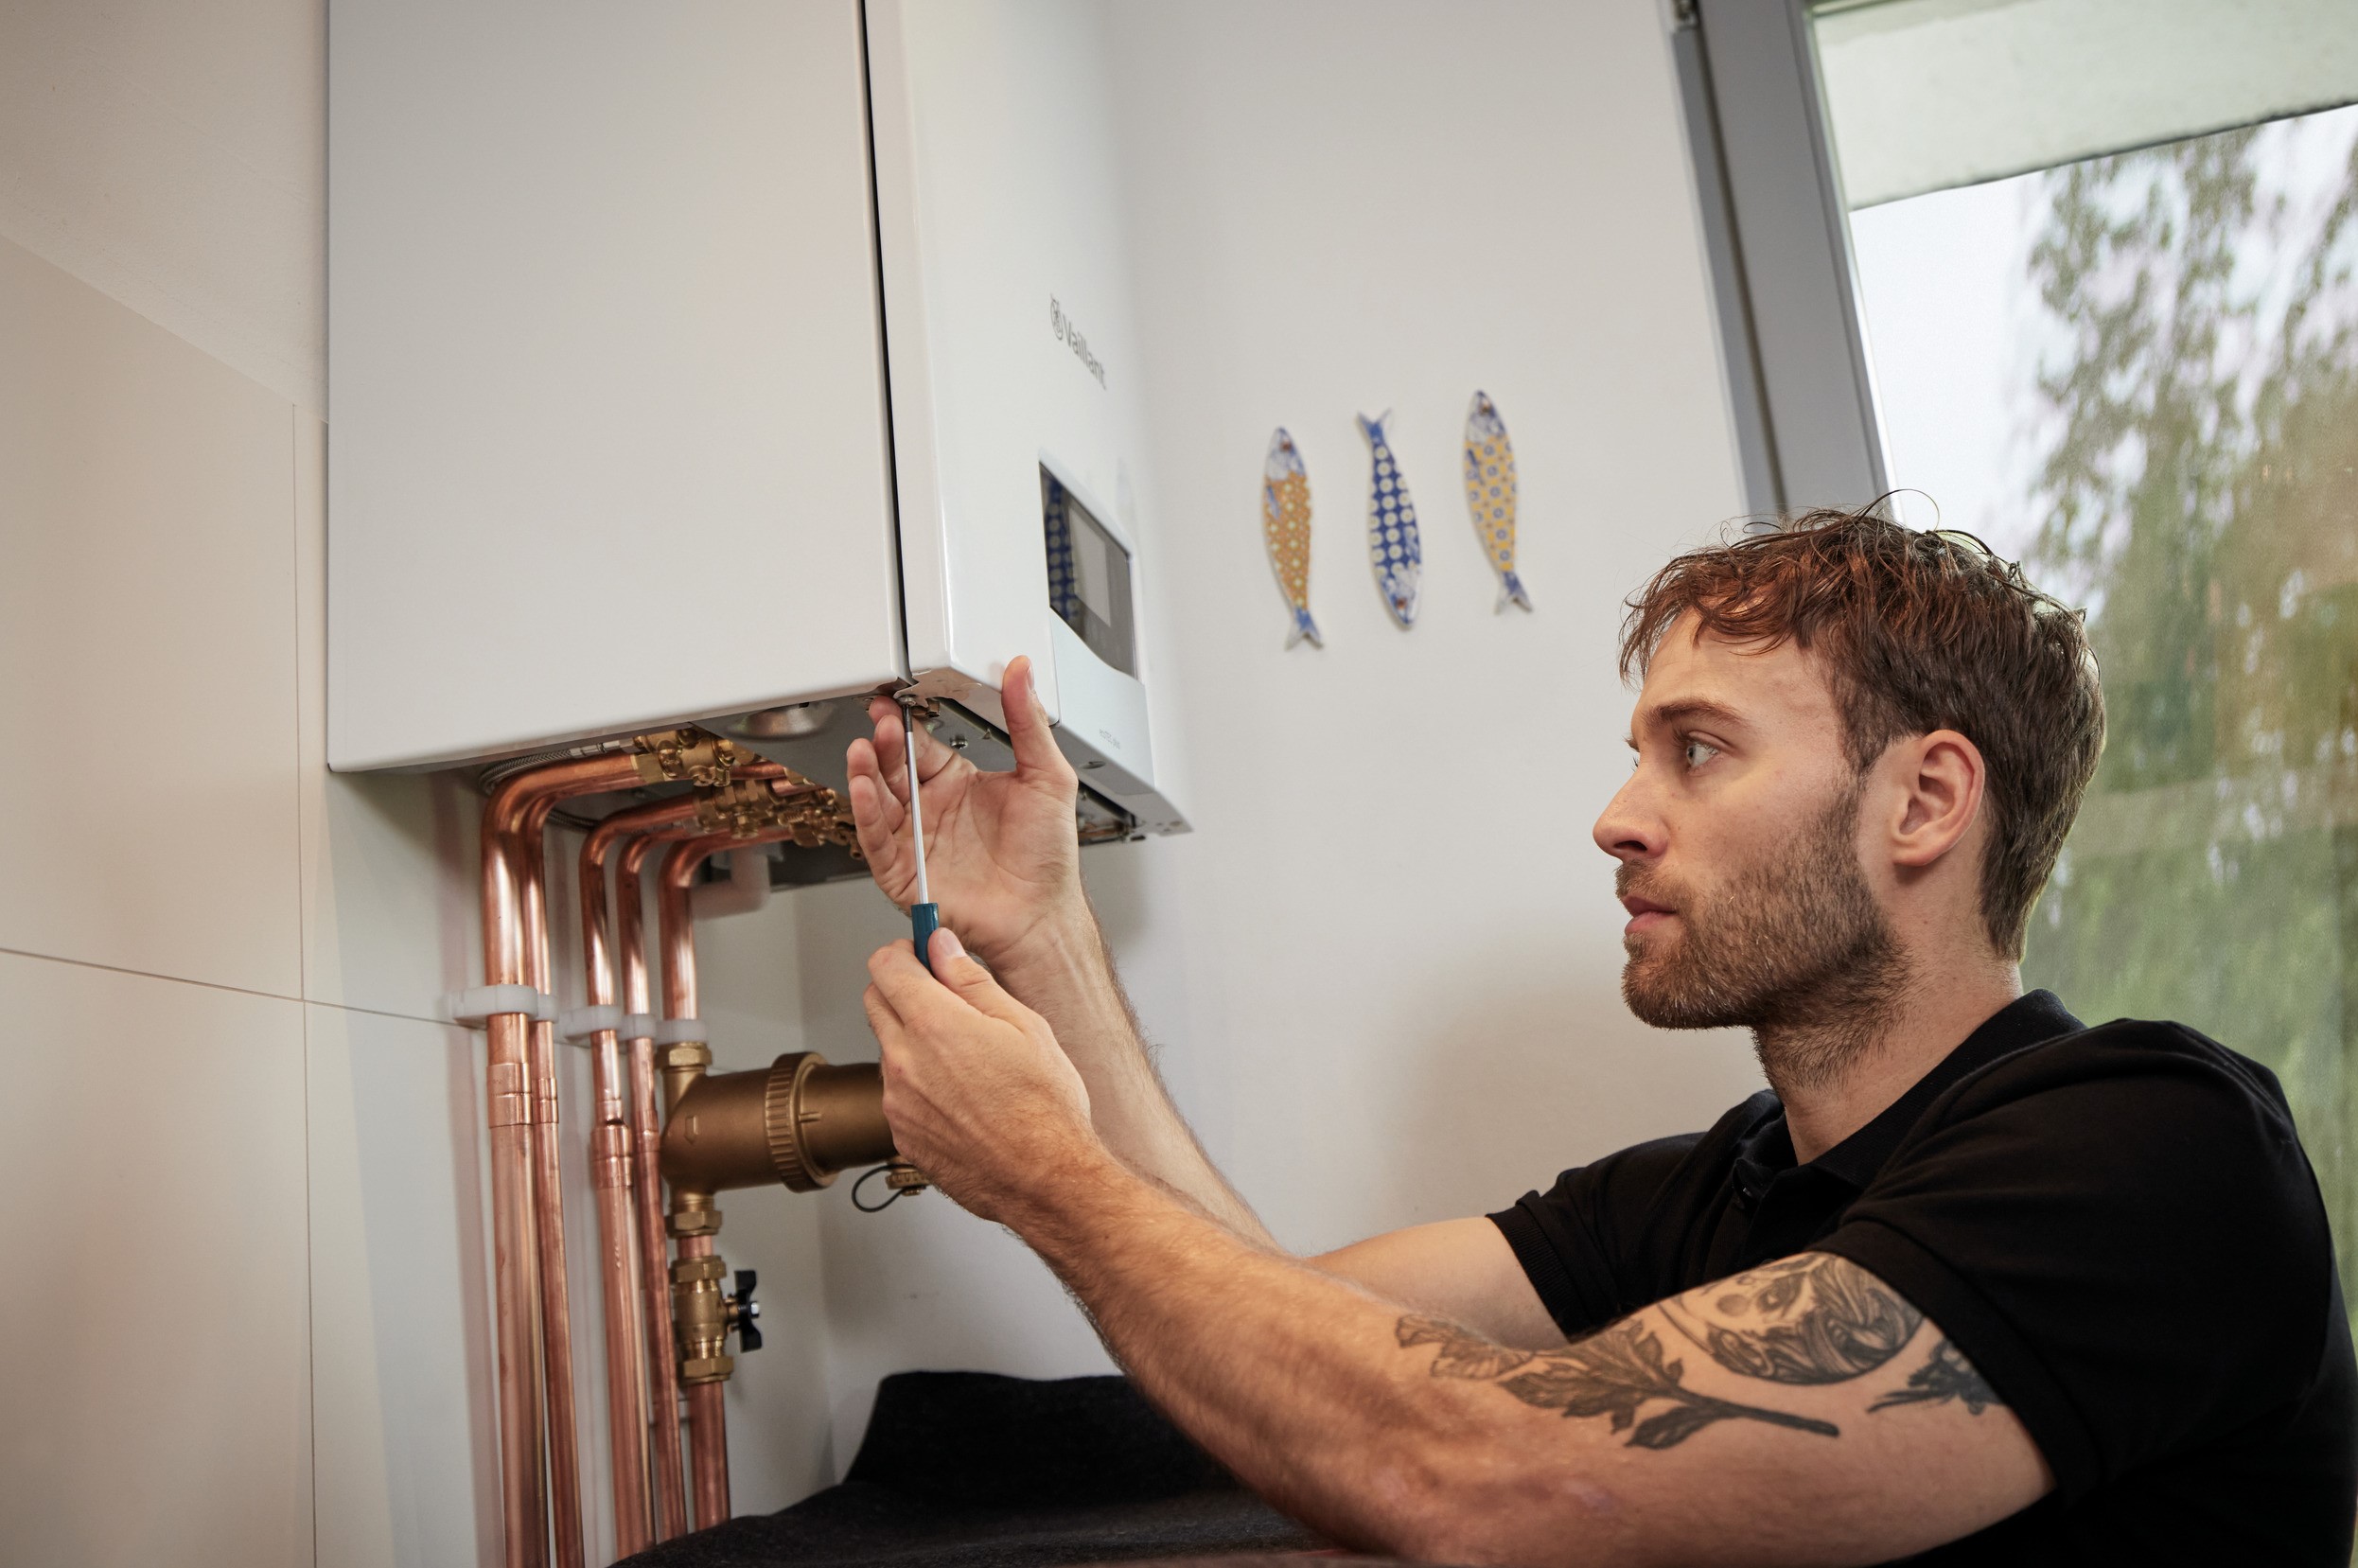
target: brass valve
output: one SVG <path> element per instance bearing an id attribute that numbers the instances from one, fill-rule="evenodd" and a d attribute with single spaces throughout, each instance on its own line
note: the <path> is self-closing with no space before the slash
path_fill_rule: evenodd
<path id="1" fill-rule="evenodd" d="M 730 1326 L 730 1304 L 721 1285 L 727 1270 L 719 1256 L 708 1255 L 677 1259 L 670 1265 L 675 1328 L 682 1385 L 726 1381 L 734 1365 L 727 1351 L 727 1335 Z"/>
<path id="2" fill-rule="evenodd" d="M 685 782 L 706 789 L 726 787 L 735 767 L 748 759 L 747 752 L 730 741 L 693 728 L 646 733 L 636 738 L 637 766 L 645 783 Z"/>

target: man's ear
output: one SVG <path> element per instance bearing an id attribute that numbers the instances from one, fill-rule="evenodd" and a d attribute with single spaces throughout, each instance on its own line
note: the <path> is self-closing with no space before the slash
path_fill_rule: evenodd
<path id="1" fill-rule="evenodd" d="M 1978 747 L 1959 731 L 1941 730 L 1895 742 L 1886 763 L 1903 795 L 1903 808 L 1893 825 L 1890 854 L 1895 865 L 1919 869 L 1932 866 L 1967 836 L 1980 815 L 1986 791 L 1986 763 Z"/>

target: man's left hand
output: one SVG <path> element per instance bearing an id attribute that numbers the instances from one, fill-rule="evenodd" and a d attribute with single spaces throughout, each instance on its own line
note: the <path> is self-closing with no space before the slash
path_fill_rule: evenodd
<path id="1" fill-rule="evenodd" d="M 902 940 L 872 954 L 864 1008 L 882 1048 L 883 1108 L 901 1155 L 955 1201 L 981 1217 L 1010 1224 L 1091 1161 L 1110 1158 L 1091 1123 L 1088 1097 L 1082 1080 L 1045 1020 L 1006 993 L 945 926 L 932 940 L 933 974 L 919 962 L 909 941 Z"/>

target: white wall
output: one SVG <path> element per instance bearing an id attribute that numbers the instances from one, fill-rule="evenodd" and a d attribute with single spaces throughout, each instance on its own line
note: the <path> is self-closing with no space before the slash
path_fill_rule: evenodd
<path id="1" fill-rule="evenodd" d="M 318 384 L 322 11 L 315 0 L 83 6 L 50 0 L 0 10 L 0 723 L 26 742 L 0 788 L 0 1005 L 17 1024 L 0 1157 L 0 1246 L 26 1263 L 0 1289 L 0 1560 L 441 1564 L 490 1559 L 496 1545 L 478 1038 L 438 1021 L 438 996 L 475 978 L 473 797 L 456 779 L 331 777 L 324 767 L 323 449 Z M 1670 79 L 1653 9 L 1621 0 L 1473 5 L 1205 0 L 1110 10 L 1155 441 L 1139 509 L 1159 532 L 1152 661 L 1194 836 L 1089 853 L 1088 874 L 1182 1103 L 1284 1240 L 1302 1247 L 1505 1202 L 1569 1162 L 1712 1116 L 1753 1083 L 1740 1042 L 1649 1035 L 1619 1008 L 1614 911 L 1586 826 L 1617 778 L 1627 700 L 1610 672 L 1616 599 L 1671 549 L 1738 507 Z M 901 1366 L 985 1366 L 1046 1376 L 1104 1365 L 1083 1322 L 1018 1245 L 931 1196 L 858 1217 L 837 1190 L 729 1200 L 726 1255 L 762 1269 L 771 1338 L 731 1388 L 738 1507 L 778 1507 L 847 1462 L 876 1376 Z M 865 889 L 829 888 L 706 934 L 706 994 L 723 1066 L 809 1045 L 842 1060 L 873 1052 L 856 1013 L 863 956 L 900 925 Z M 1519 445 L 1533 616 L 1498 617 L 1454 480 L 1465 401 L 1478 385 L 1497 397 Z M 1386 624 L 1363 564 L 1365 453 L 1349 417 L 1389 405 L 1427 527 L 1426 617 L 1405 635 Z M 1291 651 L 1258 537 L 1258 474 L 1272 425 L 1303 443 L 1320 516 L 1313 598 L 1329 646 Z M 572 1193 L 584 1393 L 597 1388 L 587 1194 Z"/>
<path id="2" fill-rule="evenodd" d="M 1619 600 L 1671 553 L 1741 510 L 1667 49 L 1654 8 L 1613 0 L 1435 5 L 1414 0 L 1202 0 L 1184 6 L 1113 5 L 1113 76 L 1122 124 L 1154 470 L 1140 489 L 1160 575 L 1152 586 L 1158 727 L 1177 729 L 1191 837 L 1088 851 L 1085 871 L 1174 1092 L 1213 1153 L 1288 1245 L 1319 1249 L 1396 1225 L 1499 1207 L 1563 1168 L 1639 1138 L 1702 1125 L 1759 1083 L 1741 1038 L 1660 1035 L 1634 1023 L 1617 999 L 1619 911 L 1589 825 L 1624 773 L 1628 698 L 1612 673 Z M 1103 1368 L 1102 1352 L 1051 1277 L 1011 1239 L 929 1197 L 872 1218 L 824 1210 L 834 1398 L 846 1458 L 876 1377 L 896 1367 L 965 1365 L 1046 1376 Z M 859 889 L 801 895 L 805 1040 L 834 1056 L 873 1055 L 856 1008 L 861 959 L 900 926 Z M 1493 613 L 1496 584 L 1473 537 L 1458 475 L 1465 407 L 1477 387 L 1497 400 L 1515 442 L 1522 484 L 1521 559 L 1538 611 Z M 1364 555 L 1368 454 L 1352 414 L 1387 409 L 1421 516 L 1427 564 L 1422 619 L 1407 633 L 1390 625 Z M 1312 606 L 1328 646 L 1283 648 L 1287 620 L 1261 547 L 1258 479 L 1273 426 L 1291 429 L 1309 465 L 1315 512 Z"/>
<path id="3" fill-rule="evenodd" d="M 484 1203 L 482 1038 L 441 1022 L 440 996 L 480 978 L 474 904 L 476 800 L 459 778 L 330 776 L 324 760 L 324 9 L 319 0 L 220 0 L 206 7 L 39 0 L 0 8 L 0 723 L 23 744 L 0 784 L 0 1014 L 9 1018 L 9 1092 L 0 1099 L 0 1246 L 14 1262 L 0 1279 L 0 1560 L 16 1564 L 445 1564 L 498 1561 L 497 1481 Z M 731 1390 L 737 1505 L 773 1509 L 822 1484 L 830 1470 L 817 1357 L 816 1240 L 807 1207 L 731 1204 L 727 1255 L 759 1270 L 776 1334 Z M 583 1136 L 587 1062 L 570 1051 L 570 1254 L 590 1477 L 605 1473 L 593 1235 Z M 790 961 L 715 996 L 723 1065 L 754 1066 L 794 1042 L 799 1010 Z M 713 939 L 725 971 L 732 942 L 791 949 L 792 906 Z M 564 997 L 580 1000 L 569 928 L 557 944 Z"/>

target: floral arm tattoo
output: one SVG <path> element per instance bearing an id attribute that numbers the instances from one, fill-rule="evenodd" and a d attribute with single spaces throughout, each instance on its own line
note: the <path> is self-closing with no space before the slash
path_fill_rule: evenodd
<path id="1" fill-rule="evenodd" d="M 1869 1409 L 1874 1412 L 1909 1404 L 1962 1401 L 1969 1413 L 1978 1417 L 1988 1407 L 2003 1405 L 1992 1387 L 1949 1340 L 1944 1339 L 1937 1344 L 1925 1365 L 1909 1376 L 1905 1387 L 1885 1393 Z"/>
<path id="2" fill-rule="evenodd" d="M 1677 1330 L 1729 1372 L 1775 1384 L 1821 1385 L 1849 1381 L 1881 1369 L 1902 1351 L 1924 1323 L 1922 1314 L 1866 1270 L 1832 1255 L 1809 1253 L 1777 1260 L 1658 1306 Z M 1433 1377 L 1493 1383 L 1524 1403 L 1573 1418 L 1609 1417 L 1612 1432 L 1629 1432 L 1629 1446 L 1663 1450 L 1723 1419 L 1746 1419 L 1831 1437 L 1840 1436 L 1835 1423 L 1785 1411 L 1714 1398 L 1684 1386 L 1684 1362 L 1666 1356 L 1660 1335 L 1641 1318 L 1629 1317 L 1557 1350 L 1533 1352 L 1501 1347 L 1442 1319 L 1412 1313 L 1398 1320 L 1397 1338 L 1402 1348 L 1436 1345 Z M 1904 1386 L 1882 1395 L 1869 1409 L 1962 1401 L 1974 1415 L 1999 1401 L 1955 1347 L 1944 1339 Z"/>
<path id="3" fill-rule="evenodd" d="M 1835 1424 L 1789 1413 L 1710 1398 L 1683 1387 L 1683 1362 L 1665 1358 L 1659 1335 L 1638 1318 L 1627 1319 L 1557 1351 L 1530 1352 L 1500 1347 L 1442 1319 L 1412 1313 L 1398 1320 L 1397 1336 L 1403 1349 L 1429 1344 L 1440 1347 L 1432 1368 L 1433 1377 L 1491 1382 L 1528 1405 L 1559 1411 L 1565 1418 L 1609 1416 L 1612 1432 L 1630 1431 L 1629 1446 L 1664 1450 L 1719 1420 L 1740 1418 L 1828 1436 L 1839 1436 Z M 1641 1410 L 1650 1402 L 1668 1405 L 1641 1420 Z"/>

